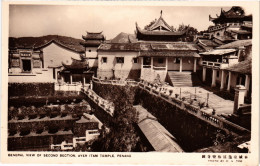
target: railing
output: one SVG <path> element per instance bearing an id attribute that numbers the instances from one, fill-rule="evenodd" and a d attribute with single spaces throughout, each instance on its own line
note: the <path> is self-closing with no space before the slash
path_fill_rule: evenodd
<path id="1" fill-rule="evenodd" d="M 125 86 L 123 85 L 128 85 L 137 86 L 138 84 L 139 83 L 133 80 L 107 80 L 99 79 L 95 77 L 93 77 L 92 80 L 93 81 L 97 83 L 106 84 L 117 85 L 121 85 Z"/>
<path id="2" fill-rule="evenodd" d="M 166 70 L 166 67 L 159 67 L 153 66 L 153 69 L 156 70 Z"/>
<path id="3" fill-rule="evenodd" d="M 139 87 L 144 90 L 156 96 L 157 96 L 173 105 L 174 105 L 184 111 L 186 111 L 207 122 L 219 128 L 223 129 L 227 131 L 231 131 L 238 134 L 245 133 L 250 133 L 250 131 L 242 127 L 224 119 L 218 116 L 205 112 L 206 111 L 203 107 L 202 109 L 198 106 L 193 105 L 187 102 L 188 101 L 183 101 L 178 97 L 174 97 L 172 93 L 166 93 L 170 91 L 166 89 L 162 92 L 161 88 L 158 88 L 158 85 L 155 85 L 146 81 L 142 80 L 143 81 L 139 82 Z"/>
<path id="4" fill-rule="evenodd" d="M 228 67 L 228 63 L 215 62 L 207 61 L 202 61 L 202 65 L 205 66 L 209 67 L 222 68 Z"/>
<path id="5" fill-rule="evenodd" d="M 209 32 L 221 29 L 229 26 L 230 25 L 224 24 L 220 25 L 219 25 L 209 28 L 209 30 L 208 28 Z"/>
<path id="6" fill-rule="evenodd" d="M 115 111 L 114 104 L 104 99 L 97 95 L 94 91 L 89 88 L 88 89 L 84 89 L 82 88 L 83 93 L 84 93 L 95 103 L 100 107 L 106 112 L 110 115 L 113 116 L 114 114 L 114 109 Z"/>
<path id="7" fill-rule="evenodd" d="M 71 84 L 63 83 L 55 83 L 55 91 L 81 91 L 82 85 L 81 83 L 75 83 Z"/>
<path id="8" fill-rule="evenodd" d="M 151 68 L 151 65 L 143 65 L 143 68 Z"/>

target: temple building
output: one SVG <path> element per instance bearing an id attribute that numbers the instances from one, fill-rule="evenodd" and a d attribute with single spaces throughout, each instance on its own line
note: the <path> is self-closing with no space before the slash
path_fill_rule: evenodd
<path id="1" fill-rule="evenodd" d="M 251 31 L 244 27 L 252 27 L 252 15 L 245 15 L 245 14 L 244 10 L 240 7 L 234 6 L 230 9 L 231 10 L 225 11 L 221 9 L 221 11 L 220 15 L 215 18 L 212 18 L 209 14 L 209 21 L 212 21 L 215 25 L 208 28 L 208 32 L 211 39 L 214 38 L 223 42 L 226 43 L 239 39 L 251 39 L 252 37 L 252 31 Z"/>
<path id="2" fill-rule="evenodd" d="M 168 77 L 172 77 L 176 72 L 181 73 L 185 71 L 189 73 L 196 72 L 198 64 L 198 59 L 200 56 L 198 53 L 198 48 L 195 43 L 189 42 L 182 42 L 186 35 L 188 29 L 184 29 L 182 32 L 174 31 L 172 26 L 169 26 L 163 18 L 162 11 L 159 19 L 153 21 L 142 30 L 136 22 L 136 30 L 135 39 L 133 39 L 133 35 L 120 34 L 109 42 L 101 44 L 98 50 L 98 69 L 97 76 L 102 79 L 106 78 L 108 79 L 112 78 L 125 79 L 144 79 L 150 81 L 159 80 L 162 82 L 168 81 L 171 85 L 175 84 Z"/>
<path id="3" fill-rule="evenodd" d="M 153 21 L 143 29 L 140 28 L 136 22 L 136 35 L 138 40 L 151 41 L 168 41 L 172 42 L 173 41 L 181 41 L 181 38 L 186 35 L 187 31 L 187 29 L 186 29 L 182 31 L 174 31 L 173 26 L 169 26 L 162 16 L 162 10 L 159 19 L 156 19 Z"/>
<path id="4" fill-rule="evenodd" d="M 88 33 L 84 36 L 82 36 L 82 39 L 85 40 L 79 43 L 85 48 L 85 57 L 88 61 L 89 62 L 89 66 L 94 73 L 96 73 L 98 67 L 97 54 L 97 49 L 100 45 L 102 43 L 105 41 L 105 38 L 102 32 L 86 32 Z"/>
<path id="5" fill-rule="evenodd" d="M 201 64 L 203 68 L 202 73 L 202 81 L 210 83 L 212 87 L 219 86 L 221 90 L 233 91 L 237 85 L 243 85 L 246 87 L 246 91 L 245 95 L 248 96 L 251 92 L 251 78 L 252 56 L 252 40 L 250 39 L 248 40 L 240 40 L 236 41 L 220 46 L 213 50 L 207 51 L 200 54 L 202 58 Z"/>
<path id="6" fill-rule="evenodd" d="M 9 38 L 9 69 L 8 74 L 10 83 L 13 82 L 57 82 L 57 80 L 60 76 L 58 74 L 62 69 L 62 62 L 68 65 L 72 63 L 72 58 L 80 60 L 80 56 L 84 53 L 84 48 L 80 46 L 79 41 L 80 40 L 67 37 L 53 35 L 38 37 L 33 38 L 29 37 L 19 38 Z"/>

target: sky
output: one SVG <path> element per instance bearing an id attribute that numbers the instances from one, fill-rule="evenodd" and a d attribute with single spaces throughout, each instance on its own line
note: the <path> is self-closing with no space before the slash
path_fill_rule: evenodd
<path id="1" fill-rule="evenodd" d="M 26 37 L 30 36 L 34 37 L 48 35 L 59 35 L 72 37 L 81 39 L 82 35 L 86 35 L 86 31 L 91 32 L 98 32 L 103 31 L 103 33 L 106 37 L 106 39 L 111 39 L 121 32 L 133 34 L 136 29 L 136 21 L 140 27 L 143 28 L 153 20 L 160 17 L 161 10 L 164 11 L 162 15 L 165 21 L 171 26 L 178 28 L 179 24 L 189 25 L 195 28 L 199 31 L 206 30 L 209 26 L 214 24 L 209 21 L 209 13 L 213 17 L 220 14 L 221 7 L 204 7 L 194 6 L 193 7 L 183 6 L 99 6 L 53 5 L 10 5 L 9 12 L 9 37 Z M 244 8 L 246 13 L 247 14 L 251 14 L 250 8 Z M 222 7 L 226 11 L 232 7 Z"/>

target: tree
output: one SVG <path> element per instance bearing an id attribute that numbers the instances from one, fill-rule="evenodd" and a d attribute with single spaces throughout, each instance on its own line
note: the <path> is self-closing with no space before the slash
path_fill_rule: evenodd
<path id="1" fill-rule="evenodd" d="M 198 30 L 195 28 L 188 25 L 184 25 L 183 23 L 179 25 L 178 31 L 183 31 L 187 30 L 186 36 L 183 38 L 182 37 L 182 41 L 185 41 L 190 42 L 194 41 L 194 39 L 195 35 L 199 34 L 198 33 Z"/>
<path id="2" fill-rule="evenodd" d="M 92 148 L 93 151 L 98 151 L 121 152 L 128 152 L 135 151 L 138 144 L 140 144 L 140 138 L 135 128 L 136 123 L 137 125 L 138 116 L 137 112 L 131 103 L 128 97 L 128 91 L 130 88 L 130 86 L 127 86 L 120 88 L 120 92 L 115 95 L 113 100 L 115 107 L 115 113 L 111 125 L 109 126 L 110 130 L 108 133 L 105 128 L 102 129 L 99 137 L 98 140 L 93 143 Z"/>

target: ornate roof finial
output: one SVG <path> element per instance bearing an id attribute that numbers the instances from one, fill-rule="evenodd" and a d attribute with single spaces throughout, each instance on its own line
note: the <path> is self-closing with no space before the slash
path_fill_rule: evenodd
<path id="1" fill-rule="evenodd" d="M 160 15 L 161 13 L 161 18 L 162 16 L 162 9 Z"/>

